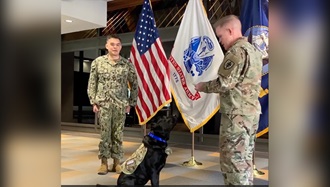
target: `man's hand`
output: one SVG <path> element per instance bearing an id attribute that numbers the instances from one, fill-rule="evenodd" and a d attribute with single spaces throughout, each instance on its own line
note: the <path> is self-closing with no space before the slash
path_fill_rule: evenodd
<path id="1" fill-rule="evenodd" d="M 198 91 L 203 91 L 201 92 L 205 91 L 206 82 L 200 82 L 195 85 L 195 90 Z"/>
<path id="2" fill-rule="evenodd" d="M 131 106 L 127 106 L 126 109 L 126 113 L 129 114 L 130 112 Z"/>
<path id="3" fill-rule="evenodd" d="M 99 111 L 99 107 L 95 104 L 93 106 L 93 112 L 96 113 Z"/>

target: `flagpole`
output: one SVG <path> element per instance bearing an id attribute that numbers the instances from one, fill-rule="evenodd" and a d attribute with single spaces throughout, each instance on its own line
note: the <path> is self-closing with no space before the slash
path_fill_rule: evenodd
<path id="1" fill-rule="evenodd" d="M 202 165 L 202 164 L 201 162 L 197 162 L 194 157 L 194 132 L 192 132 L 192 144 L 191 157 L 189 161 L 182 162 L 184 163 L 181 165 L 185 166 L 190 167 L 198 165 Z"/>

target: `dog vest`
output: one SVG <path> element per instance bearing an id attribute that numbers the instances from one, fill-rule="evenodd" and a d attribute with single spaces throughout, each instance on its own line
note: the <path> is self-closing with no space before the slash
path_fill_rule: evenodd
<path id="1" fill-rule="evenodd" d="M 145 147 L 143 143 L 142 143 L 138 149 L 124 162 L 122 163 L 121 168 L 123 173 L 128 174 L 132 174 L 143 160 L 147 152 L 147 148 Z"/>

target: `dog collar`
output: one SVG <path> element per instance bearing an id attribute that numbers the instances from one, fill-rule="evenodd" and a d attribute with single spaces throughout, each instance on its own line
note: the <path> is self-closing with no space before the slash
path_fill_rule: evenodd
<path id="1" fill-rule="evenodd" d="M 164 143 L 166 143 L 166 140 L 164 140 L 161 138 L 157 136 L 150 132 L 148 134 L 151 138 L 155 139 Z"/>

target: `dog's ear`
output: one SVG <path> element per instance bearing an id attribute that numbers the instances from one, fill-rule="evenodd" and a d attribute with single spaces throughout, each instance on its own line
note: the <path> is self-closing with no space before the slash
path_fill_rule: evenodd
<path id="1" fill-rule="evenodd" d="M 175 123 L 176 124 L 180 116 L 180 112 L 178 110 L 174 110 L 176 111 L 173 111 L 172 116 L 172 123 Z"/>
<path id="2" fill-rule="evenodd" d="M 158 124 L 165 120 L 166 118 L 166 116 L 162 116 L 157 118 L 157 122 L 156 123 Z"/>
<path id="3" fill-rule="evenodd" d="M 180 115 L 179 111 L 173 111 L 171 120 L 172 128 L 173 129 L 176 125 L 180 116 Z"/>

